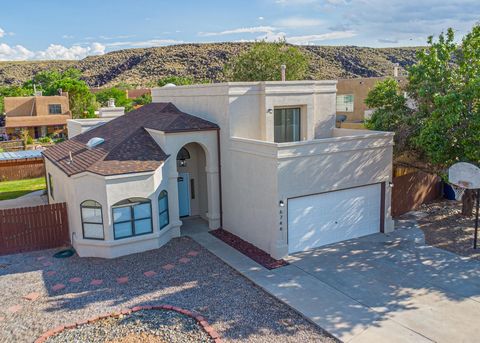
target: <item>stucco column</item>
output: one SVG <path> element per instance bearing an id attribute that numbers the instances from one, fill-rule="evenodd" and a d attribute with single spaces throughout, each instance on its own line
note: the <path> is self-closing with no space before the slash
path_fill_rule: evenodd
<path id="1" fill-rule="evenodd" d="M 385 212 L 384 216 L 385 220 L 384 225 L 384 233 L 394 232 L 395 225 L 394 221 L 391 215 L 391 196 L 392 189 L 390 186 L 390 182 L 385 182 Z"/>
<path id="2" fill-rule="evenodd" d="M 287 200 L 282 198 L 281 198 L 285 206 L 275 206 L 275 215 L 276 221 L 273 228 L 272 242 L 270 246 L 271 256 L 276 259 L 280 259 L 288 255 L 287 230 L 288 225 L 287 220 Z"/>
<path id="3" fill-rule="evenodd" d="M 220 227 L 220 198 L 219 194 L 220 190 L 219 179 L 219 173 L 218 168 L 211 168 L 207 167 L 206 170 L 207 187 L 208 207 L 208 211 L 206 215 L 208 219 L 210 229 L 216 229 Z"/>
<path id="4" fill-rule="evenodd" d="M 169 218 L 172 235 L 173 237 L 180 236 L 180 226 L 183 224 L 179 217 L 179 211 L 178 188 L 178 174 L 177 169 L 176 160 L 170 157 L 168 164 L 168 196 L 169 214 Z"/>

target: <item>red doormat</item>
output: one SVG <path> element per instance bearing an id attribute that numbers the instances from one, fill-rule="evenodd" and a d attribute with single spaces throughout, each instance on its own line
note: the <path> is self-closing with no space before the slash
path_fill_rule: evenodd
<path id="1" fill-rule="evenodd" d="M 239 237 L 225 230 L 221 229 L 217 229 L 210 232 L 211 234 L 224 242 L 269 270 L 275 269 L 289 264 L 284 259 L 277 260 L 272 258 L 269 254 L 253 245 L 245 241 Z"/>

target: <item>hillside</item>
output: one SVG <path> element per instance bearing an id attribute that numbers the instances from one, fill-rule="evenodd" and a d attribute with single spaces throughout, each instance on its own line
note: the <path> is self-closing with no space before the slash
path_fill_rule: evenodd
<path id="1" fill-rule="evenodd" d="M 100 56 L 91 56 L 79 61 L 42 61 L 0 62 L 0 85 L 20 84 L 39 71 L 54 68 L 61 70 L 71 67 L 76 67 L 83 72 L 85 80 L 92 86 L 107 86 L 125 82 L 136 85 L 148 86 L 153 84 L 160 78 L 173 75 L 188 76 L 198 80 L 225 81 L 222 71 L 223 65 L 232 57 L 249 48 L 250 43 L 218 43 L 214 44 L 186 44 L 152 48 L 119 50 Z M 420 48 L 370 48 L 347 46 L 304 46 L 300 47 L 310 56 L 311 62 L 308 79 L 327 79 L 384 76 L 392 74 L 393 64 L 398 63 L 403 67 L 413 64 L 415 60 L 415 53 Z"/>

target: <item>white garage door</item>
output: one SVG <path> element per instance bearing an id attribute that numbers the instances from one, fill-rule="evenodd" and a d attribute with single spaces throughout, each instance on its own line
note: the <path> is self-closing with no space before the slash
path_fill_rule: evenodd
<path id="1" fill-rule="evenodd" d="M 304 251 L 324 245 L 362 236 L 380 232 L 381 184 L 366 186 L 308 196 L 290 199 L 288 201 L 288 237 L 289 253 Z"/>

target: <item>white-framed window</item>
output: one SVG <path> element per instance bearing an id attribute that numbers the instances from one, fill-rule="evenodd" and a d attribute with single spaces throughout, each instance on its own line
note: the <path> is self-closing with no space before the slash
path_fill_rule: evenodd
<path id="1" fill-rule="evenodd" d="M 168 195 L 167 191 L 163 190 L 159 193 L 158 201 L 159 211 L 159 228 L 162 229 L 168 225 L 169 223 L 169 216 L 168 199 Z"/>
<path id="2" fill-rule="evenodd" d="M 291 142 L 300 141 L 301 133 L 301 112 L 300 108 L 274 108 L 274 140 L 276 143 Z"/>
<path id="3" fill-rule="evenodd" d="M 354 110 L 354 96 L 353 94 L 349 94 L 347 95 L 337 95 L 336 106 L 336 111 L 339 112 L 353 112 Z"/>
<path id="4" fill-rule="evenodd" d="M 49 114 L 60 114 L 62 113 L 61 104 L 49 104 L 48 106 Z"/>
<path id="5" fill-rule="evenodd" d="M 80 204 L 81 213 L 83 236 L 84 239 L 89 239 L 104 240 L 104 230 L 103 223 L 102 208 L 101 204 L 96 201 L 92 200 L 86 200 Z"/>
<path id="6" fill-rule="evenodd" d="M 153 233 L 151 203 L 150 199 L 140 198 L 130 198 L 119 202 L 112 206 L 113 223 L 114 231 L 114 238 L 118 239 L 141 235 L 151 233 Z"/>

